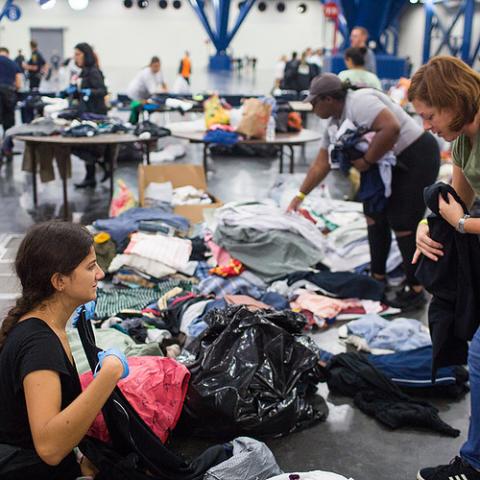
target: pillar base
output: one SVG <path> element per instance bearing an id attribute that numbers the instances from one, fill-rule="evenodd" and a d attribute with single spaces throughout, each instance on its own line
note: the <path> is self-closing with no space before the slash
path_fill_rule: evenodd
<path id="1" fill-rule="evenodd" d="M 209 71 L 230 71 L 232 68 L 232 58 L 225 54 L 218 54 L 218 53 L 210 57 L 209 62 Z"/>

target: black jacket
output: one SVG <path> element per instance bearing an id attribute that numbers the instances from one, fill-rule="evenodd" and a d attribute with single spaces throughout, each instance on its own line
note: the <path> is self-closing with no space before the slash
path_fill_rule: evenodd
<path id="1" fill-rule="evenodd" d="M 468 351 L 467 341 L 471 340 L 480 324 L 480 245 L 477 235 L 459 233 L 439 215 L 438 202 L 439 194 L 448 201 L 448 192 L 462 205 L 464 212 L 468 213 L 468 209 L 451 186 L 440 182 L 425 189 L 424 194 L 425 203 L 434 214 L 428 218 L 431 239 L 443 244 L 444 255 L 435 262 L 422 255 L 416 274 L 417 278 L 433 296 L 429 311 L 429 322 L 433 348 L 433 357 L 432 368 L 434 373 L 439 367 L 466 363 Z"/>
<path id="2" fill-rule="evenodd" d="M 82 110 L 92 113 L 103 114 L 107 114 L 107 109 L 104 98 L 107 94 L 107 89 L 105 85 L 103 73 L 96 67 L 86 67 L 82 69 L 80 77 L 81 79 L 81 89 L 91 89 L 91 94 L 87 101 L 85 100 L 85 96 L 80 93 L 80 102 L 82 105 Z"/>

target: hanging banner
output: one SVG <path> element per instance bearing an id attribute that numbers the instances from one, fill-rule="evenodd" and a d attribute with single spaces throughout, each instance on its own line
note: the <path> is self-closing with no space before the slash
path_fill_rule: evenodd
<path id="1" fill-rule="evenodd" d="M 12 0 L 7 0 L 4 5 L 0 12 L 0 20 L 1 20 L 5 17 L 11 21 L 18 21 L 21 17 L 22 13 L 20 7 L 14 4 Z"/>

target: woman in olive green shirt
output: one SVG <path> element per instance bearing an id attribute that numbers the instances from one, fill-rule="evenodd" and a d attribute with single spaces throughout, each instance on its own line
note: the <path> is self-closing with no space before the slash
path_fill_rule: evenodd
<path id="1" fill-rule="evenodd" d="M 409 99 L 422 119 L 424 128 L 453 143 L 452 154 L 454 163 L 453 167 L 452 186 L 467 206 L 471 207 L 476 196 L 480 194 L 480 75 L 459 59 L 441 55 L 432 59 L 414 74 L 409 92 Z M 469 346 L 468 364 L 470 377 L 471 401 L 471 414 L 467 441 L 462 447 L 460 453 L 450 464 L 420 470 L 417 475 L 417 480 L 442 480 L 457 479 L 480 480 L 480 330 L 477 330 Z M 449 194 L 447 202 L 439 195 L 439 210 L 442 217 L 461 233 L 480 234 L 480 218 L 472 218 L 464 215 L 463 207 Z M 417 248 L 413 260 L 415 264 L 422 254 L 436 262 L 443 254 L 443 245 L 430 237 L 428 225 L 423 221 L 418 226 L 416 238 Z"/>

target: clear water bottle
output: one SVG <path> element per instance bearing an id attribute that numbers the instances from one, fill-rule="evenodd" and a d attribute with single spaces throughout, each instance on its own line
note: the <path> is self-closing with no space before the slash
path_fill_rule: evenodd
<path id="1" fill-rule="evenodd" d="M 266 137 L 267 142 L 271 142 L 275 140 L 275 131 L 276 125 L 275 120 L 273 116 L 270 116 L 267 126 Z"/>

